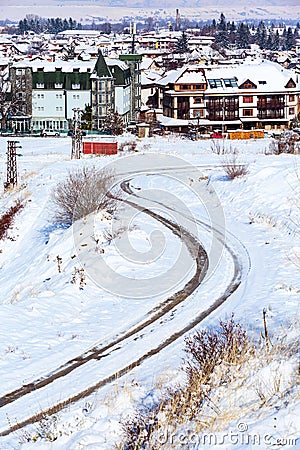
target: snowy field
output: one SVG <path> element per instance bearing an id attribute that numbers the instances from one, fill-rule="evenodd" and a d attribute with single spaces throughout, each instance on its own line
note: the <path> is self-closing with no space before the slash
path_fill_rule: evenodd
<path id="1" fill-rule="evenodd" d="M 46 439 L 37 438 L 39 423 L 0 438 L 0 449 L 110 450 L 121 437 L 120 417 L 132 412 L 137 402 L 146 398 L 156 384 L 179 380 L 185 334 L 180 332 L 222 296 L 232 281 L 238 283 L 238 289 L 200 323 L 197 328 L 214 324 L 231 313 L 258 337 L 263 330 L 262 311 L 266 308 L 269 333 L 275 337 L 299 318 L 300 285 L 299 280 L 300 249 L 299 232 L 300 213 L 299 180 L 300 172 L 299 155 L 267 155 L 271 139 L 225 142 L 227 150 L 238 152 L 237 159 L 248 166 L 247 176 L 230 180 L 221 165 L 230 161 L 231 155 L 220 156 L 212 151 L 212 141 L 191 141 L 168 136 L 138 140 L 138 152 L 99 157 L 85 156 L 80 160 L 70 160 L 71 143 L 69 138 L 20 138 L 22 156 L 18 157 L 19 188 L 0 194 L 1 216 L 20 198 L 25 203 L 6 239 L 0 241 L 1 296 L 0 385 L 0 433 L 27 419 L 94 386 L 94 390 L 51 418 L 44 428 Z M 201 242 L 207 252 L 210 263 L 207 273 L 199 287 L 184 301 L 157 319 L 155 315 L 163 303 L 184 287 L 196 270 L 195 259 L 178 235 L 151 216 L 122 202 L 114 218 L 96 214 L 90 222 L 84 220 L 74 227 L 64 228 L 54 224 L 51 193 L 59 181 L 65 179 L 69 172 L 84 166 L 113 167 L 117 174 L 118 183 L 125 182 L 128 189 L 121 196 L 180 225 Z M 252 432 L 294 439 L 298 438 L 300 429 L 297 423 L 300 407 L 295 395 L 292 401 L 278 400 L 277 407 L 256 415 L 243 413 L 240 421 Z M 7 394 L 57 373 L 83 354 L 87 361 L 41 388 L 9 403 L 3 402 Z M 6 137 L 0 139 L 1 180 L 6 178 Z M 88 354 L 115 342 L 104 357 L 88 359 Z M 116 239 L 107 242 L 105 231 L 112 228 L 121 232 Z M 84 283 L 73 279 L 76 269 L 85 269 Z M 159 350 L 159 345 L 177 333 L 179 337 Z M 228 449 L 245 448 L 240 442 L 219 447 Z M 293 362 L 287 361 L 282 371 L 288 373 Z M 57 439 L 49 443 L 50 428 Z M 300 448 L 299 446 L 286 442 L 285 448 Z M 125 222 L 126 240 L 121 240 Z M 129 366 L 138 362 L 138 366 L 130 371 Z M 98 380 L 108 381 L 97 387 Z M 266 443 L 256 448 L 268 448 Z"/>

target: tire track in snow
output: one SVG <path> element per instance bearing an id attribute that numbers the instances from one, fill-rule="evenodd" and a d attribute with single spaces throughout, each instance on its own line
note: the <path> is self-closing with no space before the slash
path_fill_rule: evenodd
<path id="1" fill-rule="evenodd" d="M 108 356 L 121 347 L 114 348 L 119 344 L 130 345 L 131 341 L 126 344 L 126 340 L 136 335 L 141 331 L 152 325 L 181 303 L 195 291 L 203 279 L 208 269 L 208 261 L 206 252 L 201 246 L 198 240 L 185 229 L 162 216 L 133 202 L 123 199 L 122 201 L 161 222 L 183 241 L 188 248 L 193 247 L 197 254 L 196 261 L 196 271 L 194 275 L 186 284 L 183 289 L 172 295 L 147 314 L 154 313 L 148 319 L 101 348 L 95 347 L 68 362 L 47 376 L 43 377 L 21 387 L 5 395 L 0 398 L 0 406 L 4 406 L 17 400 L 50 384 L 59 378 L 64 377 L 77 368 L 92 360 L 99 360 Z M 91 394 L 96 390 L 126 374 L 140 365 L 144 361 L 162 350 L 191 330 L 225 302 L 228 298 L 240 285 L 242 278 L 242 268 L 240 260 L 233 250 L 225 242 L 224 244 L 234 263 L 234 273 L 225 291 L 210 307 L 203 311 L 184 327 L 166 339 L 157 346 L 141 356 L 137 359 L 121 369 L 84 390 L 61 402 L 11 426 L 6 430 L 0 431 L 0 436 L 5 436 L 32 423 L 39 421 L 44 417 L 58 412 L 69 404 L 77 401 Z M 129 185 L 130 179 L 121 184 L 121 188 L 131 195 L 142 198 L 133 192 Z M 197 220 L 195 221 L 208 229 L 212 228 L 204 222 Z"/>

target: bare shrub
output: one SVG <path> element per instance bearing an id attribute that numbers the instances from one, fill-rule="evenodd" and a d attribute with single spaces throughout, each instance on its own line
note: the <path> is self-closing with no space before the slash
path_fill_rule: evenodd
<path id="1" fill-rule="evenodd" d="M 284 131 L 279 138 L 275 139 L 270 143 L 269 150 L 269 154 L 279 155 L 280 154 L 285 153 L 292 154 L 296 154 L 300 152 L 300 137 L 298 133 L 291 131 Z"/>
<path id="2" fill-rule="evenodd" d="M 224 140 L 223 139 L 221 140 L 213 140 L 211 143 L 211 149 L 212 153 L 220 155 L 222 154 L 222 155 L 226 153 Z"/>
<path id="3" fill-rule="evenodd" d="M 24 204 L 19 200 L 17 200 L 13 206 L 5 213 L 0 217 L 0 241 L 8 236 L 8 230 L 12 227 L 14 220 L 15 216 L 24 206 Z"/>
<path id="4" fill-rule="evenodd" d="M 126 151 L 124 150 L 131 151 L 137 151 L 137 145 L 136 141 L 123 141 L 119 146 L 119 151 Z"/>
<path id="5" fill-rule="evenodd" d="M 248 172 L 248 164 L 243 163 L 239 161 L 237 155 L 233 154 L 230 158 L 226 158 L 223 162 L 222 166 L 224 170 L 227 175 L 231 180 L 236 178 L 239 177 L 245 176 Z"/>
<path id="6" fill-rule="evenodd" d="M 205 405 L 209 405 L 210 409 L 218 415 L 218 408 L 210 398 L 210 394 L 214 387 L 222 386 L 225 381 L 232 380 L 232 370 L 236 371 L 254 351 L 253 344 L 241 324 L 235 322 L 233 313 L 229 319 L 225 321 L 220 320 L 218 328 L 210 328 L 200 331 L 186 339 L 185 351 L 187 355 L 187 359 L 184 369 L 187 375 L 187 381 L 186 385 L 171 389 L 165 391 L 163 396 L 157 403 L 140 409 L 134 417 L 127 419 L 123 423 L 124 436 L 123 443 L 116 449 L 129 450 L 145 449 L 158 450 L 162 447 L 157 438 L 165 434 L 166 427 L 176 429 L 179 423 L 190 423 L 195 420 L 205 427 L 214 415 L 210 418 L 204 417 L 201 413 Z M 215 380 L 210 379 L 218 367 L 220 369 L 215 376 Z"/>
<path id="7" fill-rule="evenodd" d="M 209 328 L 196 333 L 192 336 L 186 339 L 185 344 L 186 344 L 185 351 L 188 357 L 186 370 L 190 383 L 194 384 L 195 380 L 201 379 L 202 384 L 208 383 L 213 372 L 217 365 L 226 362 L 232 364 L 237 362 L 251 347 L 249 338 L 246 332 L 240 324 L 235 322 L 233 314 L 227 322 L 220 320 L 218 329 Z"/>
<path id="8" fill-rule="evenodd" d="M 94 167 L 84 167 L 69 174 L 66 180 L 59 182 L 52 194 L 52 200 L 55 210 L 55 214 L 54 218 L 56 222 L 69 225 L 98 209 L 107 210 L 111 211 L 115 209 L 116 200 L 109 195 L 110 190 L 114 182 L 114 177 L 112 173 L 105 169 L 97 169 Z"/>

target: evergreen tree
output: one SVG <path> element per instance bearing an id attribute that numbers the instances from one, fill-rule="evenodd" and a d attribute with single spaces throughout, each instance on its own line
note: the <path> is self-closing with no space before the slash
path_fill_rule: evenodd
<path id="1" fill-rule="evenodd" d="M 295 38 L 292 30 L 291 27 L 289 27 L 286 33 L 284 45 L 284 49 L 287 50 L 291 50 L 295 44 Z"/>
<path id="2" fill-rule="evenodd" d="M 218 21 L 217 28 L 217 33 L 215 41 L 217 48 L 228 48 L 229 46 L 229 39 L 227 27 L 227 24 L 224 13 L 221 13 L 219 23 Z"/>
<path id="3" fill-rule="evenodd" d="M 92 128 L 92 107 L 89 105 L 85 105 L 85 109 L 83 112 L 81 120 L 81 125 L 82 129 L 87 130 L 91 130 Z"/>
<path id="4" fill-rule="evenodd" d="M 116 110 L 116 112 L 110 111 L 109 111 L 106 116 L 102 124 L 101 132 L 102 131 L 107 132 L 111 134 L 112 135 L 119 135 L 123 134 L 125 128 L 124 123 L 122 118 Z"/>
<path id="5" fill-rule="evenodd" d="M 276 51 L 280 50 L 280 39 L 279 32 L 277 29 L 274 37 L 273 46 L 273 50 Z"/>
<path id="6" fill-rule="evenodd" d="M 233 20 L 229 26 L 229 40 L 230 44 L 234 44 L 236 40 L 236 33 L 237 29 L 235 24 Z"/>
<path id="7" fill-rule="evenodd" d="M 182 53 L 187 53 L 189 52 L 188 39 L 185 32 L 183 30 L 182 33 L 181 37 L 177 38 L 177 42 L 175 43 L 174 52 L 177 53 L 184 54 Z"/>
<path id="8" fill-rule="evenodd" d="M 255 37 L 255 41 L 259 46 L 261 49 L 265 49 L 266 48 L 267 40 L 267 31 L 265 25 L 263 21 L 261 21 L 258 26 L 257 29 Z"/>
<path id="9" fill-rule="evenodd" d="M 249 28 L 247 24 L 245 25 L 243 22 L 239 24 L 236 36 L 237 47 L 240 48 L 250 48 L 251 35 L 250 32 Z"/>
<path id="10" fill-rule="evenodd" d="M 273 41 L 274 37 L 272 33 L 271 32 L 270 30 L 266 43 L 266 47 L 265 48 L 269 50 L 273 50 Z"/>

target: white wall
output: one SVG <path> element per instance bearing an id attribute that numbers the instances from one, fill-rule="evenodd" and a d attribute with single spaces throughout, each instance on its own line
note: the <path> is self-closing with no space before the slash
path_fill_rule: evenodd
<path id="1" fill-rule="evenodd" d="M 130 86 L 125 87 L 125 88 L 121 86 L 115 86 L 115 110 L 121 115 L 123 115 L 129 112 L 130 108 Z"/>
<path id="2" fill-rule="evenodd" d="M 74 88 L 74 90 L 66 92 L 66 118 L 68 119 L 72 119 L 73 117 L 73 108 L 78 108 L 84 111 L 85 107 L 85 105 L 90 105 L 91 103 L 91 93 L 88 89 L 88 91 L 76 90 Z"/>

